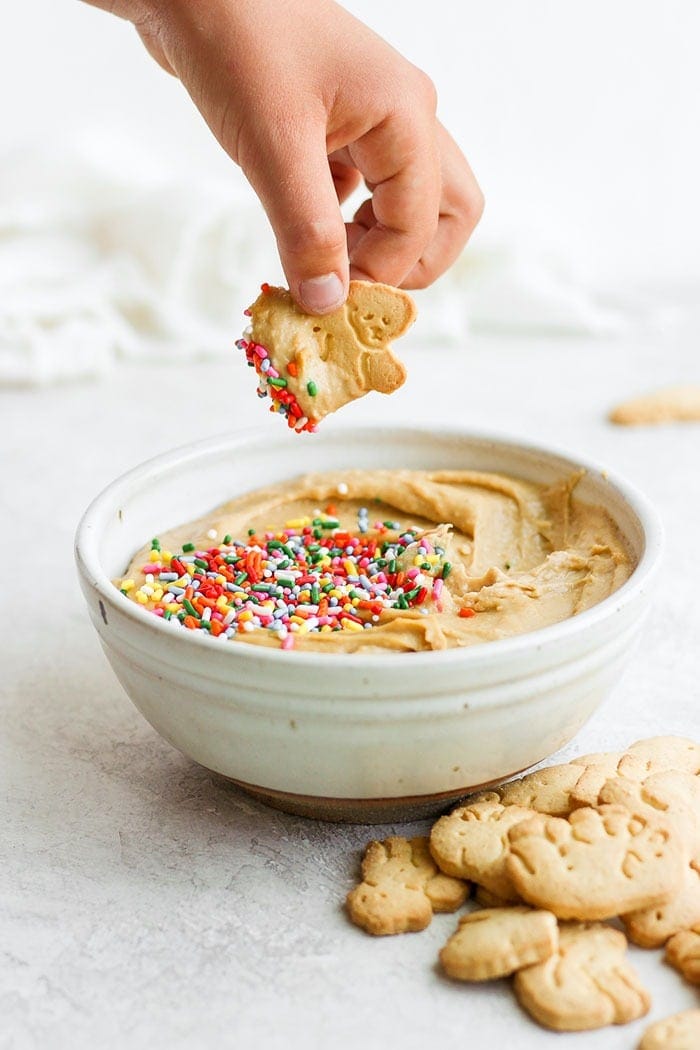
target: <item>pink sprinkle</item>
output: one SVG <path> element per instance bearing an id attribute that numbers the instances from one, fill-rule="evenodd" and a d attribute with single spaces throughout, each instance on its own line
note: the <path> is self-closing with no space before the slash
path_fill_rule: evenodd
<path id="1" fill-rule="evenodd" d="M 434 581 L 433 590 L 433 597 L 435 601 L 439 601 L 443 588 L 444 582 L 442 578 L 438 578 Z"/>
<path id="2" fill-rule="evenodd" d="M 269 378 L 279 378 L 279 373 L 274 367 L 270 366 L 266 373 Z"/>
<path id="3" fill-rule="evenodd" d="M 162 617 L 163 617 L 165 611 L 161 608 L 155 608 L 151 611 L 156 615 Z"/>
<path id="4" fill-rule="evenodd" d="M 148 564 L 144 566 L 142 570 L 145 574 L 150 573 L 158 573 L 163 570 L 161 565 L 153 564 Z"/>
<path id="5" fill-rule="evenodd" d="M 294 648 L 294 636 L 290 633 L 282 640 L 281 644 L 281 648 L 287 650 Z"/>
<path id="6" fill-rule="evenodd" d="M 265 359 L 269 356 L 266 348 L 258 344 L 253 344 L 253 350 L 261 359 Z"/>
<path id="7" fill-rule="evenodd" d="M 420 573 L 418 567 L 414 567 L 409 569 L 406 574 L 409 579 L 413 579 Z"/>

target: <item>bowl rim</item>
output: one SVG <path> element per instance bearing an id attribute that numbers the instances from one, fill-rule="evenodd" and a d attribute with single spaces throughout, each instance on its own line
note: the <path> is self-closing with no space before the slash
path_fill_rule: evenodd
<path id="1" fill-rule="evenodd" d="M 665 534 L 660 514 L 646 495 L 615 471 L 597 461 L 578 455 L 564 446 L 544 445 L 504 432 L 473 430 L 457 424 L 428 424 L 424 427 L 403 422 L 387 425 L 334 423 L 323 425 L 328 436 L 349 432 L 378 440 L 399 433 L 465 440 L 562 460 L 593 475 L 599 475 L 619 493 L 640 522 L 645 546 L 632 574 L 619 589 L 586 610 L 560 622 L 520 634 L 464 647 L 407 653 L 360 652 L 348 653 L 329 653 L 239 644 L 226 645 L 202 632 L 175 632 L 170 625 L 134 602 L 125 600 L 102 568 L 97 549 L 100 526 L 122 492 L 128 491 L 155 474 L 197 458 L 263 440 L 269 443 L 271 434 L 260 426 L 225 432 L 177 447 L 147 459 L 119 475 L 94 497 L 79 520 L 74 539 L 74 554 L 79 575 L 116 612 L 157 637 L 190 647 L 199 646 L 203 652 L 229 653 L 225 659 L 270 663 L 270 667 L 343 671 L 365 666 L 390 670 L 409 667 L 439 665 L 442 670 L 455 663 L 465 670 L 481 668 L 492 661 L 511 659 L 528 650 L 550 648 L 580 634 L 633 602 L 658 568 L 663 554 Z"/>

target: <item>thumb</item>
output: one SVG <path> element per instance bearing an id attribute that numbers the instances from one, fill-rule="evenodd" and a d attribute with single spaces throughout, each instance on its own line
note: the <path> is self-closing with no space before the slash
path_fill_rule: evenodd
<path id="1" fill-rule="evenodd" d="M 245 174 L 261 201 L 273 228 L 282 264 L 292 296 L 306 312 L 323 314 L 338 308 L 345 300 L 348 291 L 349 267 L 346 231 L 326 152 L 324 130 L 301 127 L 271 138 L 267 134 L 265 142 L 258 141 L 248 157 L 243 147 L 239 157 Z"/>

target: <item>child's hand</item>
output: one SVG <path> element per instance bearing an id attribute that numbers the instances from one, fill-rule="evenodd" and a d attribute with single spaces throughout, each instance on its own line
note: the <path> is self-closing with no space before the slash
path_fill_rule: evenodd
<path id="1" fill-rule="evenodd" d="M 409 288 L 426 287 L 455 260 L 482 214 L 484 200 L 466 159 L 435 116 L 435 89 L 426 76 L 332 0 L 90 0 L 133 21 L 151 54 L 162 66 L 179 77 L 222 146 L 243 171 L 263 203 L 277 239 L 280 257 L 293 297 L 310 312 L 323 313 L 338 307 L 346 297 L 349 275 Z M 338 204 L 364 179 L 371 194 L 345 228 Z"/>

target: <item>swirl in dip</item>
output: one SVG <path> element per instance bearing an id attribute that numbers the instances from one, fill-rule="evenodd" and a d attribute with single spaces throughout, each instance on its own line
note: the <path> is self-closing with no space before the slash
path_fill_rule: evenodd
<path id="1" fill-rule="evenodd" d="M 622 585 L 635 565 L 611 516 L 602 509 L 573 499 L 580 472 L 549 488 L 504 475 L 469 471 L 351 470 L 338 473 L 310 474 L 237 497 L 204 517 L 160 535 L 136 554 L 124 578 L 115 582 L 127 598 L 180 627 L 243 643 L 326 652 L 377 651 L 411 652 L 465 646 L 529 632 L 566 619 L 598 603 Z"/>

